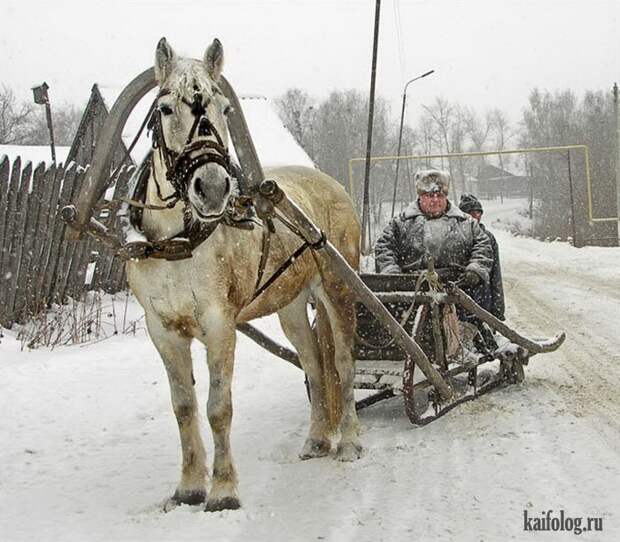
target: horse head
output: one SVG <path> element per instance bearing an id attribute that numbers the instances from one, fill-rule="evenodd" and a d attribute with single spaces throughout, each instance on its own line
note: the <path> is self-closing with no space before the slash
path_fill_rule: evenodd
<path id="1" fill-rule="evenodd" d="M 176 182 L 175 193 L 189 201 L 195 218 L 205 221 L 212 221 L 220 217 L 236 187 L 237 182 L 230 173 L 230 160 L 228 154 L 228 127 L 240 163 L 246 190 L 254 190 L 263 179 L 263 172 L 238 99 L 231 85 L 221 73 L 223 64 L 223 47 L 217 38 L 208 48 L 202 61 L 178 57 L 163 37 L 156 47 L 155 65 L 135 77 L 120 94 L 104 123 L 83 188 L 76 198 L 71 225 L 66 234 L 68 240 L 78 240 L 92 216 L 93 208 L 109 186 L 112 158 L 126 122 L 134 107 L 150 90 L 159 85 L 156 116 L 160 139 L 158 144 L 169 150 L 160 166 L 166 169 L 166 177 Z"/>
<path id="2" fill-rule="evenodd" d="M 228 151 L 229 134 L 226 116 L 231 110 L 230 102 L 219 87 L 223 63 L 223 47 L 217 39 L 208 47 L 202 61 L 179 57 L 163 37 L 157 45 L 155 56 L 155 75 L 160 88 L 155 114 L 154 135 L 168 180 L 172 183 L 177 195 L 188 201 L 196 218 L 203 221 L 219 220 L 225 212 L 230 198 L 237 190 L 234 170 Z"/>

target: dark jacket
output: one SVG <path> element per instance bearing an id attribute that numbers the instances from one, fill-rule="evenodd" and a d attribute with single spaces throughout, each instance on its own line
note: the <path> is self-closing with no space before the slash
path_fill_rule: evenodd
<path id="1" fill-rule="evenodd" d="M 505 305 L 498 246 L 497 242 L 493 234 L 480 222 L 480 227 L 490 240 L 493 254 L 493 264 L 490 273 L 490 280 L 488 285 L 484 284 L 476 287 L 473 293 L 474 297 L 483 308 L 501 320 L 505 320 Z"/>
<path id="2" fill-rule="evenodd" d="M 447 212 L 439 218 L 432 219 L 427 217 L 420 211 L 417 202 L 412 202 L 402 213 L 388 224 L 375 245 L 375 262 L 380 273 L 400 273 L 426 269 L 428 264 L 428 257 L 433 256 L 437 268 L 448 267 L 456 265 L 475 272 L 488 285 L 493 262 L 491 242 L 474 219 L 449 202 Z"/>

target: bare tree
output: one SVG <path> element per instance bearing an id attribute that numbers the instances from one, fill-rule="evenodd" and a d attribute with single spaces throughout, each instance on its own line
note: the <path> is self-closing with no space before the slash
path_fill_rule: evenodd
<path id="1" fill-rule="evenodd" d="M 441 97 L 437 97 L 432 106 L 422 106 L 434 123 L 442 154 L 447 154 L 458 152 L 463 148 L 465 135 L 465 126 L 463 108 L 457 104 L 453 105 L 446 99 Z M 456 170 L 459 176 L 455 176 L 455 169 L 452 159 L 448 158 L 448 168 L 454 184 L 454 197 L 457 197 L 459 192 L 464 192 L 464 178 L 462 164 L 461 160 Z"/>
<path id="2" fill-rule="evenodd" d="M 433 145 L 437 138 L 434 123 L 431 117 L 427 113 L 421 117 L 419 124 L 419 129 L 423 155 L 432 155 L 435 148 Z M 426 159 L 426 167 L 431 167 L 430 159 Z"/>
<path id="3" fill-rule="evenodd" d="M 487 111 L 482 119 L 472 108 L 466 108 L 464 117 L 465 129 L 469 142 L 469 150 L 472 152 L 482 152 L 486 150 L 486 145 L 492 129 L 492 120 L 490 111 Z M 486 162 L 486 157 L 481 156 L 467 162 L 469 174 L 473 177 L 477 177 L 484 166 Z M 467 187 L 469 191 L 472 187 Z"/>
<path id="4" fill-rule="evenodd" d="M 492 127 L 491 111 L 487 111 L 482 121 L 474 109 L 468 108 L 465 118 L 465 129 L 470 140 L 471 144 L 470 149 L 475 152 L 482 152 L 485 148 L 486 143 L 489 137 Z"/>
<path id="5" fill-rule="evenodd" d="M 524 142 L 533 147 L 542 147 L 580 143 L 578 122 L 579 116 L 577 99 L 572 91 L 553 94 L 534 89 L 529 96 L 529 107 L 524 112 Z M 545 212 L 535 213 L 534 234 L 543 238 L 552 238 L 556 237 L 567 238 L 570 234 L 570 204 L 567 184 L 566 157 L 554 153 L 533 155 L 530 160 L 536 188 L 535 197 L 539 206 Z"/>
<path id="6" fill-rule="evenodd" d="M 286 127 L 300 145 L 305 146 L 308 136 L 308 131 L 312 125 L 311 120 L 314 109 L 314 103 L 310 96 L 304 91 L 298 88 L 293 88 L 287 90 L 283 95 L 275 99 L 275 104 L 279 115 Z"/>
<path id="7" fill-rule="evenodd" d="M 81 119 L 83 115 L 83 109 L 70 104 L 64 104 L 64 105 L 52 107 L 52 118 L 55 142 L 58 145 L 71 145 L 76 134 Z M 45 112 L 42 106 L 30 118 L 26 132 L 23 139 L 25 143 L 33 145 L 45 145 L 49 144 L 50 138 Z"/>
<path id="8" fill-rule="evenodd" d="M 0 86 L 0 144 L 17 144 L 22 143 L 27 131 L 28 123 L 33 113 L 33 105 L 25 102 L 19 103 L 16 98 L 12 89 L 5 85 Z"/>
<path id="9" fill-rule="evenodd" d="M 495 149 L 501 151 L 505 150 L 508 142 L 514 135 L 509 122 L 504 112 L 496 108 L 490 111 L 490 115 Z M 511 159 L 510 155 L 499 154 L 498 157 L 499 166 L 502 171 L 506 171 L 506 168 L 510 166 Z M 500 199 L 503 204 L 504 190 L 504 179 L 499 184 Z"/>

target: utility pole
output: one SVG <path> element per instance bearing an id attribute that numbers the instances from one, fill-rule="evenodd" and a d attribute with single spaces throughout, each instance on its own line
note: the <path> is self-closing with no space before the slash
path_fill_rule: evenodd
<path id="1" fill-rule="evenodd" d="M 618 84 L 614 82 L 613 92 L 616 117 L 616 193 L 618 224 L 617 222 L 618 243 L 620 246 L 620 101 Z"/>
<path id="2" fill-rule="evenodd" d="M 34 96 L 34 104 L 45 105 L 47 124 L 50 135 L 50 142 L 52 162 L 56 165 L 56 158 L 54 137 L 51 113 L 51 108 L 47 90 L 50 88 L 45 81 L 42 85 L 32 88 Z"/>
<path id="3" fill-rule="evenodd" d="M 373 50 L 369 104 L 369 113 L 367 137 L 367 146 L 365 170 L 362 217 L 362 229 L 361 250 L 363 254 L 368 254 L 370 250 L 370 223 L 369 200 L 369 182 L 371 159 L 372 137 L 374 109 L 376 69 L 378 46 L 380 12 L 381 0 L 376 0 L 374 29 Z"/>

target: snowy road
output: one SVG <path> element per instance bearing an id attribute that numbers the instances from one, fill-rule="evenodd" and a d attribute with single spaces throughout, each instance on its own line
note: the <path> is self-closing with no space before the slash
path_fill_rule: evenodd
<path id="1" fill-rule="evenodd" d="M 524 533 L 524 509 L 531 518 L 551 509 L 554 515 L 603 517 L 603 532 L 580 534 L 579 540 L 620 540 L 620 431 L 620 342 L 618 323 L 620 316 L 620 249 L 575 249 L 559 243 L 547 244 L 497 233 L 502 250 L 509 321 L 524 332 L 550 334 L 564 328 L 568 340 L 557 353 L 532 358 L 524 385 L 498 392 L 463 406 L 424 429 L 414 428 L 408 422 L 399 397 L 361 412 L 365 456 L 355 464 L 343 464 L 326 458 L 301 463 L 296 457 L 306 434 L 308 411 L 301 372 L 239 337 L 234 391 L 233 449 L 238 467 L 242 510 L 205 515 L 198 507 L 180 507 L 165 515 L 160 509 L 161 502 L 175 490 L 181 454 L 163 368 L 145 335 L 117 337 L 91 346 L 21 353 L 13 331 L 0 341 L 0 540 L 216 540 L 371 541 L 406 540 L 570 540 L 576 535 L 565 532 Z M 199 396 L 205 402 L 208 379 L 201 346 L 194 347 Z M 260 323 L 272 333 L 279 335 L 274 319 Z M 205 423 L 206 443 L 213 448 Z"/>

